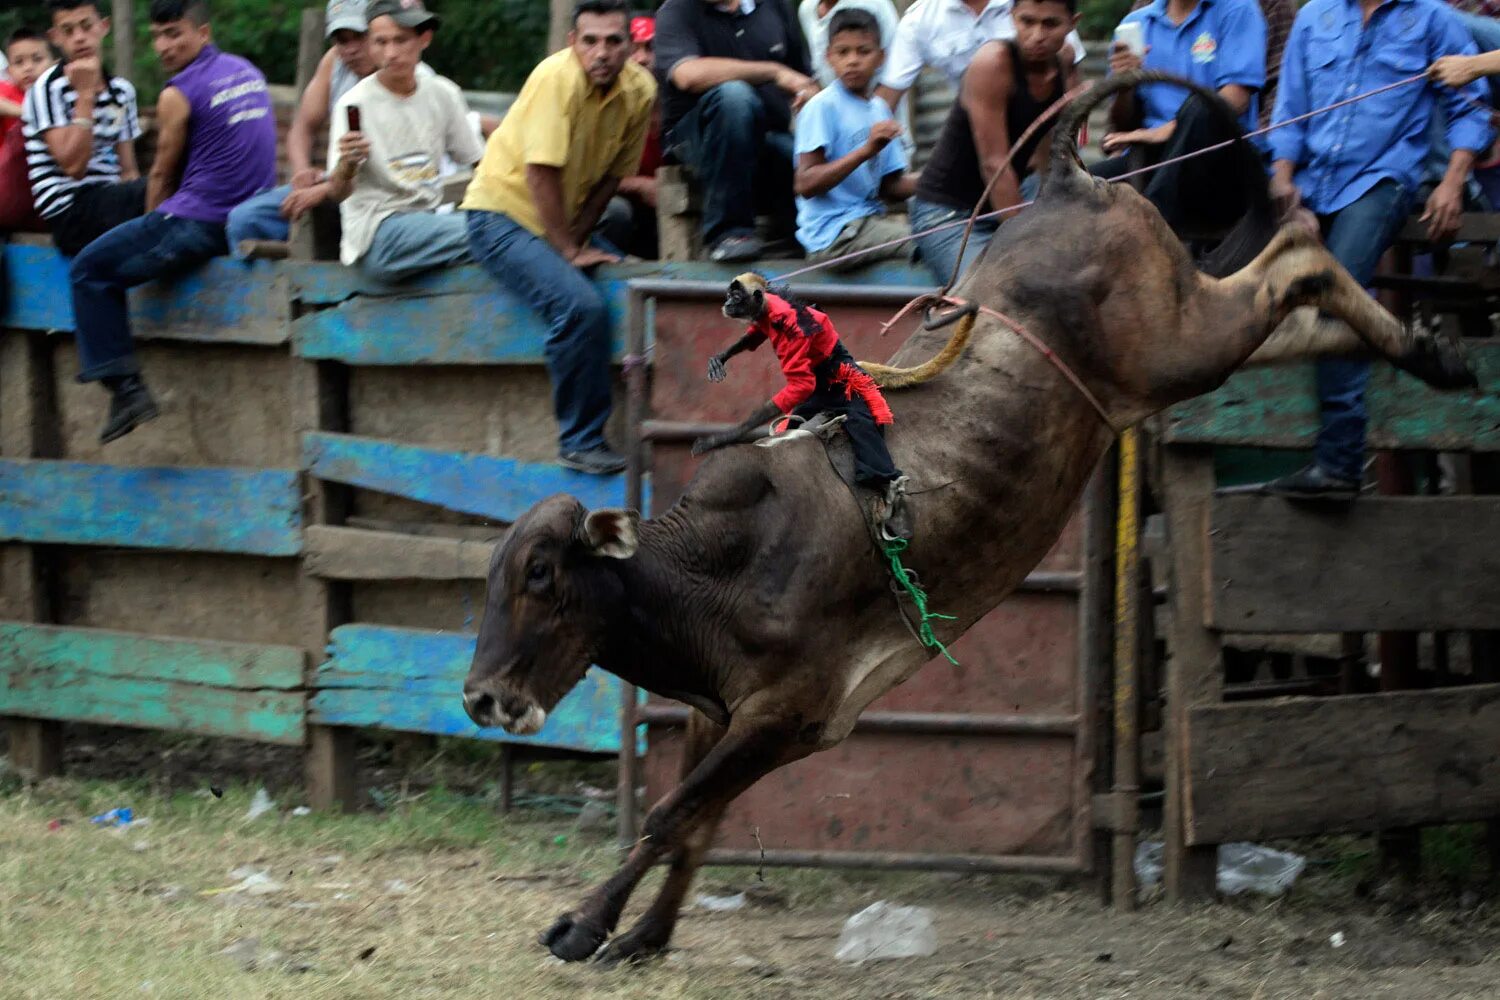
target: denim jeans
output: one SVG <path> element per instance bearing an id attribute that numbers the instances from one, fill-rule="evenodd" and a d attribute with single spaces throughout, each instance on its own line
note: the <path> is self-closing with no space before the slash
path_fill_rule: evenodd
<path id="1" fill-rule="evenodd" d="M 380 223 L 369 248 L 359 262 L 360 269 L 369 277 L 389 283 L 399 282 L 430 270 L 471 260 L 468 230 L 463 213 L 406 212 L 391 216 Z"/>
<path id="2" fill-rule="evenodd" d="M 954 224 L 939 232 L 919 237 L 915 241 L 922 261 L 939 285 L 945 285 L 954 273 L 965 230 L 964 224 Z M 944 224 L 961 223 L 967 220 L 969 213 L 961 209 L 913 198 L 908 205 L 911 230 L 915 234 Z M 998 228 L 999 220 L 978 220 L 974 226 L 959 269 L 960 275 L 968 270 L 990 242 Z"/>
<path id="3" fill-rule="evenodd" d="M 1326 357 L 1316 362 L 1316 385 L 1320 401 L 1321 424 L 1315 447 L 1315 461 L 1326 473 L 1358 482 L 1363 476 L 1366 424 L 1365 391 L 1369 375 L 1369 361 Z M 1361 285 L 1369 285 L 1381 256 L 1392 244 L 1411 208 L 1411 193 L 1398 181 L 1386 179 L 1348 206 L 1335 213 L 1320 217 L 1326 248 Z"/>
<path id="4" fill-rule="evenodd" d="M 549 243 L 501 213 L 472 210 L 465 213 L 472 256 L 499 283 L 522 300 L 547 323 L 549 330 L 544 346 L 544 356 L 552 384 L 554 411 L 559 427 L 560 451 L 590 451 L 605 445 L 604 427 L 611 409 L 610 357 L 611 353 L 611 323 L 605 300 L 585 274 L 566 260 Z"/>
<path id="5" fill-rule="evenodd" d="M 711 247 L 727 237 L 754 234 L 757 207 L 773 212 L 790 210 L 792 197 L 793 141 L 790 133 L 767 131 L 765 106 L 750 83 L 731 81 L 708 90 L 672 130 L 667 147 L 690 169 L 701 186 L 703 199 L 701 233 L 705 245 Z"/>
<path id="6" fill-rule="evenodd" d="M 253 196 L 230 211 L 226 225 L 226 239 L 231 250 L 237 254 L 241 242 L 247 240 L 285 241 L 289 239 L 290 227 L 289 221 L 281 215 L 281 204 L 292 191 L 291 185 L 283 185 L 262 192 Z"/>
<path id="7" fill-rule="evenodd" d="M 125 291 L 146 282 L 183 273 L 202 261 L 227 253 L 224 225 L 179 218 L 154 211 L 109 230 L 84 248 L 72 261 L 70 273 L 81 382 L 95 381 L 105 377 L 136 374 L 141 370 L 133 349 Z"/>

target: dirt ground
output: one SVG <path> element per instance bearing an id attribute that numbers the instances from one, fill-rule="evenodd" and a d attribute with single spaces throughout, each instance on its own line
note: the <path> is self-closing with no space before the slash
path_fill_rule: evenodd
<path id="1" fill-rule="evenodd" d="M 716 895 L 749 888 L 752 902 L 735 912 L 688 911 L 671 956 L 643 968 L 615 970 L 557 964 L 536 944 L 534 935 L 611 869 L 615 855 L 607 822 L 580 828 L 575 814 L 609 770 L 565 762 L 523 768 L 521 808 L 506 817 L 496 813 L 490 760 L 435 757 L 396 769 L 387 758 L 366 761 L 376 786 L 370 810 L 354 816 L 296 815 L 295 756 L 204 741 L 113 740 L 106 746 L 71 740 L 68 777 L 27 787 L 0 762 L 0 998 L 123 997 L 245 998 L 466 997 L 489 995 L 587 1000 L 608 997 L 920 998 L 925 997 L 1110 998 L 1492 998 L 1500 996 L 1500 901 L 1453 882 L 1370 896 L 1359 870 L 1360 842 L 1307 845 L 1316 862 L 1289 897 L 1182 909 L 1151 901 L 1134 915 L 1103 910 L 1087 887 L 1062 887 L 1051 879 L 785 871 L 709 869 L 701 888 Z M 879 899 L 932 908 L 939 947 L 932 957 L 852 966 L 833 960 L 839 929 L 850 915 Z M 118 832 L 89 823 L 90 816 L 121 804 L 150 820 Z M 252 793 L 264 782 L 278 804 L 266 816 L 246 819 Z"/>

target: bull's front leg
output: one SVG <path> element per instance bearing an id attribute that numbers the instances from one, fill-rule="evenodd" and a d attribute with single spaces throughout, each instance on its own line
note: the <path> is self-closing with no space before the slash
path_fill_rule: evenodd
<path id="1" fill-rule="evenodd" d="M 573 910 L 561 917 L 540 937 L 554 956 L 566 961 L 578 961 L 591 957 L 614 929 L 634 887 L 657 862 L 690 846 L 688 838 L 703 824 L 717 818 L 731 801 L 769 771 L 807 755 L 814 747 L 798 738 L 802 720 L 787 704 L 771 704 L 781 700 L 763 696 L 761 711 L 748 704 L 737 712 L 722 739 L 682 783 L 651 810 L 644 821 L 642 836 L 618 871 Z"/>

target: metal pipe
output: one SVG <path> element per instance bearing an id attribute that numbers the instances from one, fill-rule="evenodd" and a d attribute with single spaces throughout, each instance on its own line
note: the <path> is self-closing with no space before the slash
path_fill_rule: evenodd
<path id="1" fill-rule="evenodd" d="M 627 353 L 636 362 L 626 367 L 625 376 L 627 389 L 626 448 L 627 466 L 626 507 L 639 511 L 643 505 L 646 443 L 641 433 L 647 404 L 646 327 L 646 298 L 632 288 L 627 301 Z M 619 709 L 620 749 L 617 768 L 617 840 L 623 848 L 633 845 L 638 838 L 638 819 L 636 803 L 639 763 L 637 757 L 637 688 L 629 684 L 622 684 Z"/>
<path id="2" fill-rule="evenodd" d="M 1125 912 L 1136 909 L 1136 883 L 1133 865 L 1136 829 L 1139 823 L 1139 651 L 1138 632 L 1140 587 L 1139 582 L 1140 441 L 1138 429 L 1129 428 L 1120 435 L 1116 530 L 1113 712 L 1114 720 L 1114 799 L 1117 817 L 1113 843 L 1111 888 L 1114 905 Z"/>
<path id="3" fill-rule="evenodd" d="M 1078 732 L 1080 720 L 1077 715 L 992 715 L 890 711 L 865 712 L 856 722 L 855 733 L 881 733 L 927 735 L 1024 736 L 1045 736 L 1074 737 Z M 674 705 L 648 704 L 636 710 L 637 723 L 669 727 L 684 727 L 691 713 L 690 708 Z"/>
<path id="4" fill-rule="evenodd" d="M 857 868 L 891 871 L 947 871 L 985 873 L 1075 874 L 1085 871 L 1085 865 L 1075 856 L 985 855 L 865 851 L 769 850 L 713 849 L 708 852 L 704 863 L 710 865 L 795 867 L 806 868 Z"/>
<path id="5" fill-rule="evenodd" d="M 1083 519 L 1081 578 L 1077 603 L 1078 627 L 1075 704 L 1082 722 L 1074 748 L 1073 842 L 1079 855 L 1094 874 L 1095 887 L 1106 903 L 1109 886 L 1109 836 L 1095 829 L 1092 808 L 1096 792 L 1104 792 L 1108 786 L 1105 756 L 1109 743 L 1101 738 L 1107 712 L 1101 687 L 1107 661 L 1108 608 L 1112 521 L 1112 462 L 1108 452 L 1097 465 L 1085 491 L 1081 515 Z"/>

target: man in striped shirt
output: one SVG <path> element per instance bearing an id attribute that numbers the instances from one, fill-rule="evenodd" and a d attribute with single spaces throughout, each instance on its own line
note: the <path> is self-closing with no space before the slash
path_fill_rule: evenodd
<path id="1" fill-rule="evenodd" d="M 136 163 L 134 141 L 140 135 L 135 90 L 126 79 L 106 76 L 101 59 L 102 44 L 111 26 L 95 0 L 47 0 L 52 22 L 49 38 L 65 58 L 42 75 L 27 94 L 22 117 L 32 194 L 37 211 L 51 228 L 56 246 L 70 257 L 108 229 L 144 214 L 145 186 Z"/>

